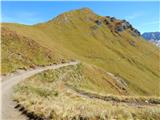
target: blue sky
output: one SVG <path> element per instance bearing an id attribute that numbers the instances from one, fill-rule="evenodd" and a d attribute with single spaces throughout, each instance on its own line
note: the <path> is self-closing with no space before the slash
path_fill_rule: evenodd
<path id="1" fill-rule="evenodd" d="M 144 1 L 138 2 L 97 2 L 99 1 L 85 2 L 80 1 L 78 2 L 68 2 L 63 1 L 59 2 L 54 1 L 54 2 L 49 1 L 43 2 L 32 2 L 34 1 L 26 2 L 22 2 L 24 1 L 18 2 L 13 2 L 9 1 L 7 2 L 2 2 L 2 22 L 13 22 L 25 24 L 29 24 L 29 25 L 47 21 L 64 12 L 67 11 L 80 8 L 87 7 L 91 9 L 96 13 L 105 16 L 113 16 L 120 19 L 125 19 L 127 20 L 136 28 L 142 33 L 144 32 L 155 31 L 160 31 L 160 2 L 142 2 Z"/>

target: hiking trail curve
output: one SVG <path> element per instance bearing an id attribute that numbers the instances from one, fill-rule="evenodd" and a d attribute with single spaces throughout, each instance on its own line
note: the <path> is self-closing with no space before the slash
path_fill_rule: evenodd
<path id="1" fill-rule="evenodd" d="M 2 107 L 1 105 L 2 111 L 2 118 L 0 119 L 5 120 L 25 120 L 28 118 L 24 115 L 22 115 L 22 113 L 18 111 L 18 110 L 14 108 L 16 105 L 17 104 L 13 101 L 12 97 L 13 91 L 13 87 L 21 81 L 31 76 L 44 71 L 46 70 L 53 69 L 58 69 L 62 67 L 73 65 L 76 65 L 80 63 L 78 62 L 74 61 L 76 62 L 71 62 L 67 63 L 59 64 L 43 67 L 35 68 L 37 69 L 28 70 L 24 72 L 18 73 L 18 74 L 16 73 L 11 76 L 6 77 L 5 76 L 1 82 L 2 92 L 1 91 L 2 95 Z"/>

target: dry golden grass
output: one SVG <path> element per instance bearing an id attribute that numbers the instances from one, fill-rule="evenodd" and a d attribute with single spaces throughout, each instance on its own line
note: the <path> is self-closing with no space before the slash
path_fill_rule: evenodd
<path id="1" fill-rule="evenodd" d="M 159 102 L 160 88 L 160 71 L 159 60 L 160 56 L 159 51 L 160 49 L 144 40 L 139 36 L 135 36 L 133 32 L 129 29 L 118 33 L 114 31 L 114 27 L 118 25 L 121 20 L 116 20 L 107 25 L 103 22 L 100 26 L 95 23 L 95 20 L 100 19 L 104 19 L 104 17 L 97 15 L 87 8 L 78 10 L 67 12 L 45 23 L 38 24 L 31 26 L 17 24 L 3 23 L 1 27 L 11 31 L 9 33 L 2 30 L 2 73 L 9 73 L 20 68 L 27 68 L 31 65 L 44 65 L 70 59 L 77 59 L 83 62 L 83 65 L 79 65 L 74 67 L 67 67 L 57 70 L 47 71 L 32 77 L 21 83 L 16 88 L 14 99 L 20 103 L 26 110 L 39 116 L 54 119 L 89 119 L 93 120 L 102 119 L 158 119 L 160 114 L 159 105 L 146 104 L 140 105 L 138 104 L 144 103 L 147 99 L 147 102 Z M 79 93 L 81 91 L 91 95 L 92 93 L 99 97 L 104 96 L 111 97 L 113 102 L 106 101 L 88 97 L 85 95 Z M 48 51 L 51 53 L 48 57 Z M 131 102 L 129 105 L 127 101 Z M 140 97 L 142 96 L 148 96 L 146 97 Z"/>
<path id="2" fill-rule="evenodd" d="M 32 113 L 32 118 L 36 116 L 43 118 L 47 118 L 55 120 L 73 120 L 71 119 L 78 120 L 110 120 L 115 119 L 119 120 L 145 119 L 153 119 L 157 120 L 160 116 L 160 105 L 150 104 L 135 104 L 137 103 L 132 101 L 143 101 L 149 98 L 141 97 L 133 97 L 121 96 L 117 97 L 113 95 L 109 95 L 113 98 L 119 99 L 121 101 L 125 99 L 131 101 L 131 103 L 126 102 L 106 101 L 100 99 L 92 98 L 88 96 L 83 95 L 71 88 L 65 84 L 69 84 L 73 87 L 77 86 L 77 89 L 80 89 L 80 80 L 85 81 L 84 80 L 88 81 L 86 78 L 88 77 L 81 73 L 86 72 L 82 70 L 84 66 L 92 72 L 91 65 L 89 69 L 86 65 L 75 65 L 77 66 L 72 66 L 61 68 L 57 70 L 49 70 L 34 76 L 22 82 L 16 86 L 15 91 L 14 100 L 16 100 L 20 105 L 24 107 L 23 112 Z"/>
<path id="3" fill-rule="evenodd" d="M 63 62 L 68 59 L 67 58 L 65 59 L 59 54 L 55 51 L 44 47 L 39 44 L 32 39 L 28 37 L 23 36 L 18 34 L 14 31 L 12 31 L 4 27 L 2 27 L 2 32 L 1 30 L 2 36 L 2 69 L 1 74 L 5 74 L 9 73 L 14 72 L 18 69 L 27 69 L 31 67 L 33 68 L 37 66 L 47 65 L 55 63 L 61 63 L 63 60 Z"/>
<path id="4" fill-rule="evenodd" d="M 24 36 L 31 39 L 41 46 L 50 50 L 54 53 L 55 60 L 59 55 L 61 59 L 77 59 L 81 61 L 85 62 L 89 64 L 93 64 L 98 67 L 99 67 L 105 71 L 112 73 L 119 76 L 124 79 L 130 89 L 130 93 L 133 95 L 160 96 L 160 80 L 160 71 L 159 60 L 160 56 L 159 52 L 159 48 L 149 43 L 144 40 L 139 36 L 133 35 L 133 31 L 129 29 L 122 32 L 117 33 L 112 30 L 120 20 L 116 20 L 110 23 L 113 27 L 112 29 L 103 22 L 99 27 L 95 22 L 95 20 L 100 19 L 104 19 L 104 17 L 97 15 L 90 10 L 84 9 L 78 10 L 67 12 L 45 23 L 37 24 L 33 26 L 30 26 L 18 24 L 2 24 L 2 27 L 8 28 L 10 30 L 16 32 L 20 36 Z M 107 86 L 99 86 L 99 88 L 102 87 L 107 90 L 114 94 L 126 94 L 126 93 L 122 91 L 115 87 L 115 84 L 112 85 L 115 89 L 114 91 L 111 87 L 111 83 L 112 82 L 104 80 L 99 80 L 102 82 L 106 81 L 109 84 L 103 83 Z M 6 60 L 2 60 L 2 65 L 7 67 L 2 67 L 2 71 L 10 72 L 12 70 L 3 70 L 9 68 L 5 63 L 8 59 Z M 17 66 L 13 68 L 18 68 L 22 66 L 19 62 L 12 62 L 12 66 Z M 96 84 L 104 85 L 101 83 L 97 83 L 95 79 L 102 79 L 98 77 L 99 78 L 94 78 L 94 81 L 92 81 L 93 86 Z M 4 58 L 5 54 L 2 54 L 2 58 Z M 135 44 L 134 47 L 131 42 Z M 119 93 L 115 92 L 119 90 Z M 38 56 L 37 54 L 33 56 Z M 95 69 L 95 74 L 97 73 Z M 93 88 L 94 87 L 88 86 Z M 2 43 L 3 46 L 3 40 Z M 10 46 L 7 47 L 10 48 Z"/>

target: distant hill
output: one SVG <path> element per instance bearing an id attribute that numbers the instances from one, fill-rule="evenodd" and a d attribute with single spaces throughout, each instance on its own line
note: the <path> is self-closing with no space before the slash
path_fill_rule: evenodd
<path id="1" fill-rule="evenodd" d="M 158 46 L 160 47 L 160 32 L 146 32 L 142 34 L 143 38 L 149 41 L 154 43 Z"/>
<path id="2" fill-rule="evenodd" d="M 2 73 L 8 73 L 14 71 L 19 68 L 25 66 L 29 67 L 32 62 L 34 66 L 35 65 L 49 64 L 53 63 L 58 61 L 72 59 L 76 60 L 80 60 L 82 63 L 86 63 L 92 66 L 95 66 L 94 75 L 92 79 L 87 79 L 86 83 L 91 84 L 87 86 L 90 89 L 95 90 L 94 84 L 101 90 L 110 91 L 109 93 L 120 94 L 113 85 L 112 83 L 108 83 L 107 80 L 97 74 L 99 71 L 103 71 L 111 73 L 119 77 L 124 80 L 128 87 L 127 93 L 133 95 L 160 95 L 158 91 L 160 74 L 159 61 L 160 56 L 158 48 L 154 45 L 146 41 L 140 36 L 140 32 L 131 25 L 128 21 L 124 20 L 120 20 L 113 17 L 107 16 L 102 16 L 98 15 L 91 10 L 87 8 L 82 8 L 84 9 L 73 10 L 62 14 L 46 22 L 30 26 L 20 24 L 10 23 L 2 23 L 2 32 L 5 36 L 2 36 Z M 11 35 L 6 33 L 6 28 L 8 31 L 12 31 Z M 86 68 L 86 73 L 91 74 Z M 6 66 L 6 64 L 10 64 L 10 66 Z M 16 35 L 12 35 L 13 32 Z M 115 91 L 117 92 L 110 92 Z"/>

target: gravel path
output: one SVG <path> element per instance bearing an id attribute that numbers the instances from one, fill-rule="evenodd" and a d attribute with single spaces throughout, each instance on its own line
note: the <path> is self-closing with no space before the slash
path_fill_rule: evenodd
<path id="1" fill-rule="evenodd" d="M 49 66 L 39 68 L 33 69 L 35 70 L 30 70 L 20 73 L 16 74 L 16 73 L 13 75 L 12 76 L 3 78 L 1 85 L 2 89 L 1 88 L 2 92 L 2 120 L 25 120 L 27 119 L 26 116 L 22 115 L 18 110 L 14 108 L 16 104 L 12 99 L 13 89 L 14 86 L 21 81 L 33 75 L 49 69 L 56 69 L 67 66 L 71 65 L 75 65 L 79 63 L 80 62 L 70 62 L 68 63 L 60 64 Z"/>

